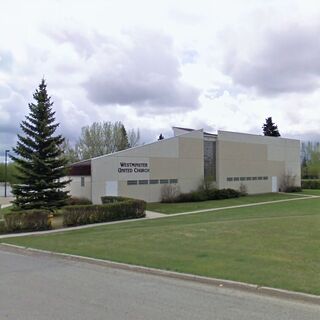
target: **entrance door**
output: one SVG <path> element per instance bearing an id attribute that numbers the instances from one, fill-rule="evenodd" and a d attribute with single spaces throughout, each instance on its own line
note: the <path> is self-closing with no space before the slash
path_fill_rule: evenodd
<path id="1" fill-rule="evenodd" d="M 108 196 L 118 196 L 118 181 L 106 181 L 105 191 L 105 195 Z"/>
<path id="2" fill-rule="evenodd" d="M 278 189 L 277 176 L 272 176 L 272 192 L 278 192 Z"/>

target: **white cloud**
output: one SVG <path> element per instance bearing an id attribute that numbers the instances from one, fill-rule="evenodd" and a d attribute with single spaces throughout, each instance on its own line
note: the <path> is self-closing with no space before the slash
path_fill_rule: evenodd
<path id="1" fill-rule="evenodd" d="M 85 84 L 89 99 L 93 102 L 102 105 L 116 105 L 133 106 L 140 112 L 149 112 L 153 113 L 162 112 L 179 112 L 192 108 L 196 108 L 198 104 L 199 91 L 181 80 L 180 65 L 178 60 L 175 54 L 171 38 L 158 32 L 148 32 L 139 30 L 126 35 L 126 43 L 117 41 L 109 42 L 106 46 L 102 45 L 100 49 L 88 59 L 88 66 L 92 70 L 88 80 Z"/>
<path id="2" fill-rule="evenodd" d="M 234 48 L 226 57 L 226 63 L 225 72 L 232 77 L 234 84 L 239 84 L 248 88 L 254 88 L 260 93 L 266 95 L 280 94 L 291 92 L 308 92 L 316 90 L 319 86 L 320 74 L 320 46 L 316 39 L 320 29 L 320 25 L 317 23 L 313 25 L 306 25 L 301 22 L 292 22 L 289 24 L 265 31 L 258 43 L 247 56 L 242 57 L 235 54 L 242 48 Z"/>
<path id="3" fill-rule="evenodd" d="M 224 129 L 228 130 L 261 133 L 261 126 L 267 116 L 272 116 L 282 135 L 308 137 L 315 136 L 320 122 L 320 94 L 318 89 L 320 69 L 318 58 L 320 49 L 317 40 L 320 5 L 317 1 L 245 1 L 211 1 L 207 0 L 176 2 L 165 0 L 160 2 L 120 0 L 116 2 L 93 0 L 89 2 L 69 1 L 32 1 L 4 0 L 0 16 L 0 118 L 1 149 L 14 143 L 16 133 L 19 129 L 19 123 L 27 112 L 27 104 L 32 101 L 32 95 L 43 75 L 47 80 L 49 93 L 52 97 L 62 132 L 71 139 L 75 139 L 83 126 L 96 121 L 122 121 L 130 128 L 140 127 L 143 141 L 156 138 L 161 133 L 169 134 L 171 126 L 204 127 L 208 130 Z"/>

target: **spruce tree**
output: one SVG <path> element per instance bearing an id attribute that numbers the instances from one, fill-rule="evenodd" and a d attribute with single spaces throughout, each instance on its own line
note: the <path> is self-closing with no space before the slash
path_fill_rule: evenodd
<path id="1" fill-rule="evenodd" d="M 263 133 L 266 137 L 267 136 L 279 137 L 280 135 L 277 125 L 275 125 L 272 121 L 272 117 L 268 117 L 266 120 L 266 123 L 262 125 Z"/>
<path id="2" fill-rule="evenodd" d="M 15 197 L 14 204 L 18 209 L 35 209 L 40 208 L 52 210 L 64 206 L 68 197 L 68 192 L 63 189 L 70 181 L 60 179 L 66 176 L 65 166 L 67 161 L 63 154 L 62 147 L 65 139 L 60 135 L 54 135 L 59 124 L 55 122 L 55 113 L 52 109 L 52 103 L 47 93 L 46 84 L 43 78 L 38 88 L 33 95 L 35 102 L 29 104 L 30 113 L 20 125 L 23 134 L 18 136 L 18 141 L 16 146 L 13 150 L 17 156 L 10 156 L 18 165 L 18 173 L 17 175 L 21 182 L 13 187 L 13 193 Z"/>
<path id="3" fill-rule="evenodd" d="M 120 129 L 120 136 L 119 143 L 117 147 L 117 151 L 125 150 L 126 149 L 130 148 L 129 142 L 128 140 L 128 136 L 125 128 L 123 124 L 121 124 Z"/>

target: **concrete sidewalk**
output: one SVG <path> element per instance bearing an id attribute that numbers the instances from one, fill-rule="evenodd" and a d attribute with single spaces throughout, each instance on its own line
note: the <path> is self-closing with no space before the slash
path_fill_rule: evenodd
<path id="1" fill-rule="evenodd" d="M 310 195 L 304 195 L 298 194 L 299 197 L 297 198 L 285 199 L 268 201 L 253 203 L 238 205 L 222 207 L 215 208 L 211 208 L 198 210 L 185 212 L 172 214 L 169 214 L 169 216 L 176 216 L 192 214 L 196 213 L 200 213 L 216 211 L 238 208 L 256 206 L 269 204 L 286 202 L 295 201 L 307 200 L 308 199 L 320 198 L 320 196 Z"/>
<path id="2" fill-rule="evenodd" d="M 0 197 L 0 208 L 4 208 L 8 206 L 12 205 L 11 202 L 12 201 L 14 200 L 14 197 Z"/>

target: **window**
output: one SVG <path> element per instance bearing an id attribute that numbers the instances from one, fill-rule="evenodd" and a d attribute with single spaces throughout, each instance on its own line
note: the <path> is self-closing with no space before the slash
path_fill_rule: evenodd
<path id="1" fill-rule="evenodd" d="M 137 180 L 128 180 L 127 183 L 127 185 L 137 185 Z"/>
<path id="2" fill-rule="evenodd" d="M 143 185 L 148 184 L 148 180 L 139 180 L 139 185 Z"/>
<path id="3" fill-rule="evenodd" d="M 149 180 L 149 184 L 159 184 L 159 180 L 155 179 L 151 180 Z"/>
<path id="4" fill-rule="evenodd" d="M 81 187 L 84 187 L 85 185 L 85 177 L 81 177 Z"/>
<path id="5" fill-rule="evenodd" d="M 160 184 L 168 184 L 169 183 L 168 179 L 160 179 Z"/>
<path id="6" fill-rule="evenodd" d="M 216 181 L 216 141 L 204 141 L 203 149 L 204 161 L 204 176 L 205 178 L 210 177 L 215 181 Z"/>
<path id="7" fill-rule="evenodd" d="M 227 181 L 247 181 L 264 180 L 268 180 L 268 176 L 263 176 L 258 177 L 232 177 L 234 178 L 230 177 L 227 177 Z"/>
<path id="8" fill-rule="evenodd" d="M 178 179 L 170 179 L 170 184 L 177 184 L 178 183 Z"/>

